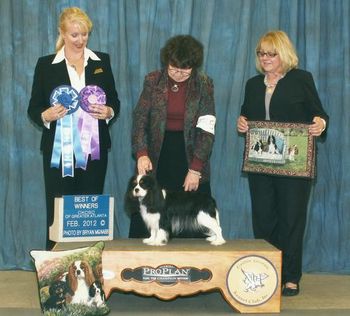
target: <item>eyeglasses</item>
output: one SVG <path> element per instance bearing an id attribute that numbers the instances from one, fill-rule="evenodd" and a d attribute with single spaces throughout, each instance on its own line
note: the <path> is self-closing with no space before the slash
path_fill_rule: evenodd
<path id="1" fill-rule="evenodd" d="M 172 75 L 179 75 L 185 78 L 190 77 L 191 73 L 192 73 L 192 69 L 187 70 L 189 71 L 185 71 L 175 68 L 171 68 L 169 65 L 168 70 L 168 72 Z"/>
<path id="2" fill-rule="evenodd" d="M 267 52 L 261 51 L 257 51 L 256 53 L 259 58 L 261 58 L 265 56 L 269 58 L 273 58 L 277 56 L 278 54 L 274 52 Z"/>

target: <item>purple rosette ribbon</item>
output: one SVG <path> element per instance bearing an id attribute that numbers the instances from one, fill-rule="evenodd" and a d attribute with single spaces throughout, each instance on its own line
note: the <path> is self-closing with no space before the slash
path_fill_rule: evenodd
<path id="1" fill-rule="evenodd" d="M 106 95 L 103 89 L 98 86 L 94 85 L 88 85 L 81 90 L 79 94 L 80 102 L 80 107 L 84 110 L 81 114 L 81 116 L 78 124 L 78 128 L 80 132 L 80 137 L 83 151 L 85 155 L 86 161 L 87 161 L 89 155 L 91 155 L 91 160 L 99 160 L 100 158 L 99 130 L 98 125 L 98 120 L 91 116 L 92 111 L 90 107 L 91 104 L 106 105 Z"/>
<path id="2" fill-rule="evenodd" d="M 106 95 L 103 89 L 98 86 L 94 85 L 88 85 L 81 90 L 79 94 L 81 103 L 80 105 L 83 110 L 89 113 L 93 112 L 90 108 L 91 103 L 92 104 L 105 105 L 106 103 Z"/>
<path id="3" fill-rule="evenodd" d="M 78 110 L 79 106 L 79 94 L 75 89 L 67 85 L 62 85 L 53 90 L 50 97 L 50 104 L 53 106 L 60 104 L 64 106 L 68 110 L 67 115 L 57 121 L 52 155 L 51 160 L 51 167 L 58 168 L 60 167 L 60 161 L 62 161 L 62 177 L 70 176 L 74 178 L 74 155 L 76 159 L 76 168 L 86 168 L 85 160 L 78 135 L 77 121 L 71 114 Z"/>

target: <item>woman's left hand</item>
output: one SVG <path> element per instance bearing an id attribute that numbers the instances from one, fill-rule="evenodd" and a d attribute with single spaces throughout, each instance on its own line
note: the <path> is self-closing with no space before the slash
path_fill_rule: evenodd
<path id="1" fill-rule="evenodd" d="M 319 117 L 317 116 L 316 115 L 313 119 L 313 124 L 310 125 L 309 129 L 309 133 L 313 136 L 320 136 L 325 129 L 325 121 Z"/>
<path id="2" fill-rule="evenodd" d="M 112 108 L 108 106 L 104 105 L 92 104 L 89 105 L 90 115 L 96 119 L 105 120 L 112 118 Z"/>
<path id="3" fill-rule="evenodd" d="M 200 175 L 195 174 L 189 171 L 188 172 L 185 179 L 183 186 L 184 187 L 184 191 L 195 191 L 198 189 L 199 185 Z"/>

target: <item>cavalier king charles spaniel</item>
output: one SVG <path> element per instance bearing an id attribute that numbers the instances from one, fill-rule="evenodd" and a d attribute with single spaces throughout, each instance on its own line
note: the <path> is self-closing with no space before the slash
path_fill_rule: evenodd
<path id="1" fill-rule="evenodd" d="M 91 285 L 95 280 L 91 267 L 88 262 L 80 260 L 76 260 L 70 264 L 68 272 L 66 278 L 72 292 L 72 299 L 70 303 L 84 304 L 88 303 L 90 298 L 89 293 L 89 289 Z"/>
<path id="2" fill-rule="evenodd" d="M 102 285 L 100 281 L 96 280 L 91 285 L 89 289 L 89 297 L 90 295 L 89 305 L 99 307 L 103 306 L 105 303 L 105 294 L 103 290 Z"/>
<path id="3" fill-rule="evenodd" d="M 60 280 L 56 281 L 55 281 L 50 285 L 49 290 L 49 297 L 45 302 L 43 305 L 43 310 L 47 311 L 51 309 L 64 309 L 66 306 L 66 296 L 69 292 L 69 287 L 68 287 L 66 282 Z"/>
<path id="4" fill-rule="evenodd" d="M 131 213 L 140 212 L 143 220 L 150 233 L 150 237 L 142 240 L 147 245 L 161 246 L 167 244 L 170 237 L 174 237 L 184 231 L 189 232 L 201 232 L 208 236 L 206 239 L 213 245 L 220 245 L 225 243 L 219 221 L 219 216 L 215 200 L 209 195 L 204 193 L 193 191 L 188 192 L 184 191 L 178 192 L 174 192 L 161 189 L 154 176 L 149 174 L 134 176 L 130 179 L 125 197 L 125 207 Z"/>

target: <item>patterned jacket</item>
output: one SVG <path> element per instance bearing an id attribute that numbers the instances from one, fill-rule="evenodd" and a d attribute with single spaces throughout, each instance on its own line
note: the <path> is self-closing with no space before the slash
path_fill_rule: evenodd
<path id="1" fill-rule="evenodd" d="M 203 165 L 201 182 L 209 181 L 210 173 L 210 166 L 209 162 L 214 140 L 216 118 L 215 117 L 214 86 L 211 78 L 204 74 L 196 72 L 192 75 L 188 84 L 187 93 L 185 104 L 184 127 L 184 136 L 187 160 L 189 167 L 194 157 L 202 161 Z M 132 151 L 135 156 L 140 152 L 147 152 L 155 169 L 158 163 L 166 128 L 168 96 L 168 89 L 167 74 L 161 71 L 155 71 L 148 74 L 145 78 L 142 92 L 133 114 L 132 143 Z"/>

